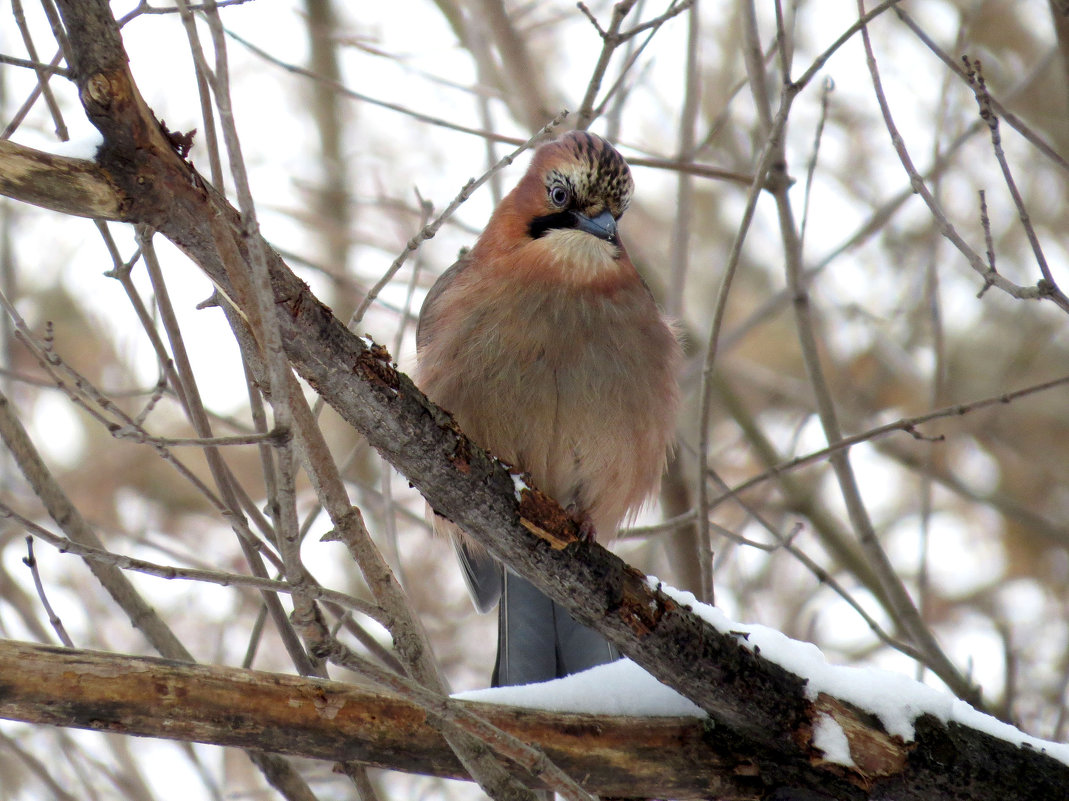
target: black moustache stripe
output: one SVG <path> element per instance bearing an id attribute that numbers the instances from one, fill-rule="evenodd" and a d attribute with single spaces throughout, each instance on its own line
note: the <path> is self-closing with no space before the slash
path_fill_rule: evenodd
<path id="1" fill-rule="evenodd" d="M 562 211 L 534 218 L 528 225 L 528 234 L 533 239 L 538 239 L 553 230 L 562 229 L 575 229 L 577 225 L 577 219 L 573 213 L 566 211 Z"/>

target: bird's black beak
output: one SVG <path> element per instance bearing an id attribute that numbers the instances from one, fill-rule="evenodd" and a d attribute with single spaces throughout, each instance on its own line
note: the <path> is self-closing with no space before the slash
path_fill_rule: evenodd
<path id="1" fill-rule="evenodd" d="M 576 228 L 610 242 L 615 242 L 617 235 L 617 221 L 607 209 L 594 217 L 590 218 L 578 212 L 573 212 L 576 220 Z"/>

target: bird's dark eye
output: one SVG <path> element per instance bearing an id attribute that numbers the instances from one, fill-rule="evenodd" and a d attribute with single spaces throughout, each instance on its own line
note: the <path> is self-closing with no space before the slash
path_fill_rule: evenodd
<path id="1" fill-rule="evenodd" d="M 568 203 L 570 199 L 570 193 L 564 186 L 556 185 L 549 189 L 549 198 L 552 204 L 559 208 L 564 208 Z"/>

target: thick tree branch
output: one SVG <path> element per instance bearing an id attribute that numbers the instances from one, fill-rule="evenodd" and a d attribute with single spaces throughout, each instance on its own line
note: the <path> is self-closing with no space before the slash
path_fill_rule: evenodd
<path id="1" fill-rule="evenodd" d="M 289 755 L 337 761 L 357 761 L 378 767 L 453 778 L 468 777 L 425 711 L 400 698 L 348 684 L 224 667 L 197 666 L 154 658 L 132 657 L 0 640 L 0 718 L 146 736 L 269 750 Z M 573 775 L 587 777 L 586 786 L 600 794 L 614 795 L 752 797 L 753 781 L 734 770 L 738 758 L 720 749 L 713 732 L 696 719 L 640 718 L 550 713 L 456 701 L 502 729 L 545 750 L 552 760 Z M 532 778 L 514 768 L 526 781 Z"/>
<path id="2" fill-rule="evenodd" d="M 467 776 L 425 711 L 401 698 L 337 682 L 144 657 L 133 657 L 0 640 L 0 718 L 128 734 L 266 750 L 288 755 L 347 762 L 450 778 Z M 731 733 L 696 719 L 650 718 L 553 713 L 456 701 L 507 733 L 539 747 L 557 765 L 603 796 L 750 799 L 765 797 L 768 770 L 778 771 L 783 779 L 799 779 L 798 770 L 770 755 L 762 761 Z M 945 728 L 929 717 L 918 720 L 918 742 L 910 745 L 875 731 L 863 718 L 835 700 L 822 696 L 815 706 L 842 725 L 864 783 L 856 776 L 830 797 L 909 800 L 948 797 L 967 799 L 1055 798 L 1066 781 L 1067 767 L 1029 749 L 1021 749 L 960 726 Z M 833 776 L 848 774 L 841 766 L 823 766 Z M 514 766 L 515 776 L 526 782 L 538 782 Z"/>

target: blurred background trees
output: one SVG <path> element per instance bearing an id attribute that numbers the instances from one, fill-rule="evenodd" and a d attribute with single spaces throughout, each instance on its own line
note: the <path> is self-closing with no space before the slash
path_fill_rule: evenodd
<path id="1" fill-rule="evenodd" d="M 773 2 L 512 2 L 469 0 L 354 5 L 323 0 L 271 3 L 219 2 L 236 121 L 263 234 L 342 320 L 357 311 L 411 238 L 463 188 L 565 108 L 568 120 L 612 138 L 632 164 L 638 190 L 621 229 L 632 257 L 685 336 L 689 355 L 679 445 L 660 498 L 614 546 L 627 561 L 671 584 L 711 597 L 730 615 L 815 642 L 836 662 L 881 666 L 941 684 L 931 670 L 881 640 L 853 603 L 893 639 L 916 642 L 886 586 L 900 581 L 956 670 L 981 687 L 986 708 L 1037 736 L 1065 740 L 1069 652 L 1069 405 L 1063 380 L 1069 373 L 1065 284 L 1069 131 L 1066 23 L 1051 0 L 909 0 L 891 5 L 868 26 L 882 89 L 877 93 L 859 33 L 835 49 L 790 104 L 780 155 L 741 241 L 749 191 L 782 100 L 784 62 L 797 81 L 859 18 L 854 4 L 814 0 Z M 242 550 L 204 488 L 219 492 L 200 448 L 155 446 L 108 429 L 118 408 L 159 438 L 195 436 L 152 340 L 180 331 L 216 435 L 248 435 L 257 415 L 237 348 L 218 308 L 197 308 L 214 290 L 193 264 L 157 237 L 161 280 L 150 281 L 133 228 L 72 218 L 0 200 L 0 289 L 45 357 L 43 363 L 19 339 L 12 314 L 2 318 L 0 383 L 59 482 L 112 551 L 167 564 L 247 573 Z M 319 418 L 355 500 L 427 629 L 453 689 L 486 686 L 493 658 L 493 616 L 474 615 L 447 543 L 430 538 L 420 497 L 328 408 Z M 245 758 L 218 750 L 0 723 L 0 799 L 38 798 L 68 786 L 76 797 L 166 798 L 174 775 L 205 798 L 266 792 Z M 42 149 L 91 154 L 93 133 L 63 68 L 52 0 L 16 3 L 0 23 L 0 112 L 8 139 Z M 214 113 L 199 94 L 190 41 L 220 64 L 200 11 L 184 17 L 163 6 L 114 2 L 134 76 L 153 112 L 173 131 L 197 130 L 190 158 L 208 180 L 232 192 Z M 131 579 L 199 660 L 282 671 L 294 670 L 255 591 L 135 576 Z M 356 325 L 411 367 L 415 316 L 425 290 L 477 235 L 494 204 L 522 172 L 522 164 L 498 172 L 391 276 Z M 57 642 L 25 564 L 27 521 L 55 528 L 9 458 L 0 471 L 0 637 Z M 149 654 L 150 650 L 80 561 L 38 543 L 34 551 L 47 596 L 76 647 Z M 300 485 L 304 559 L 323 585 L 367 597 L 341 546 L 318 541 L 330 526 L 306 481 Z M 257 448 L 243 444 L 222 453 L 249 515 L 269 497 Z M 961 58 L 980 61 L 1020 205 L 1015 204 Z M 376 775 L 383 797 L 473 797 L 471 787 Z M 306 773 L 321 798 L 345 797 L 350 789 L 324 765 L 308 763 Z M 827 459 L 829 400 L 848 441 L 849 468 Z M 889 559 L 888 573 L 858 544 L 868 521 Z M 996 273 L 985 278 L 945 234 L 950 229 Z M 933 203 L 917 195 L 899 157 L 907 152 Z M 896 154 L 880 104 L 881 94 L 903 139 Z M 160 314 L 164 287 L 178 319 L 172 330 Z M 1037 300 L 1044 261 L 1051 295 Z M 882 429 L 941 409 L 932 420 Z M 383 645 L 386 632 L 360 621 Z M 793 182 L 777 195 L 775 177 Z M 797 317 L 803 293 L 810 317 Z"/>

